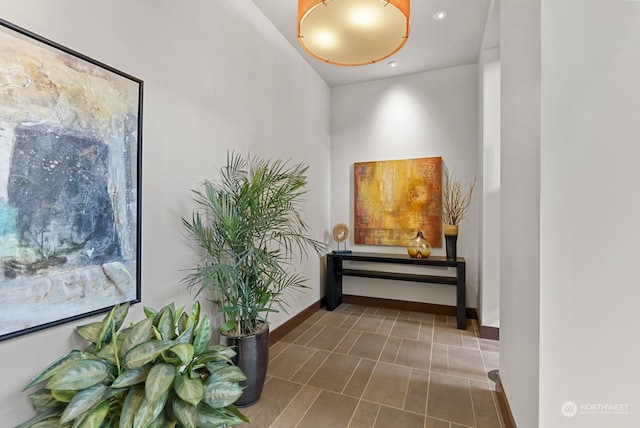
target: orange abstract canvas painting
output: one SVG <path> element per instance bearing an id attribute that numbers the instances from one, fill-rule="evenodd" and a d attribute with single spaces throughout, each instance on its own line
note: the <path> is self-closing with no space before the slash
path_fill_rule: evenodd
<path id="1" fill-rule="evenodd" d="M 354 244 L 406 246 L 409 239 L 414 238 L 418 231 L 422 231 L 433 247 L 442 247 L 442 224 L 439 206 L 442 188 L 442 161 L 440 157 L 366 162 L 354 163 Z"/>

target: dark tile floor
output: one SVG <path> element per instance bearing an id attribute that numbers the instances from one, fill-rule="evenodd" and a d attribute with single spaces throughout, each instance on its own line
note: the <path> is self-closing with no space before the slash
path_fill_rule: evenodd
<path id="1" fill-rule="evenodd" d="M 467 330 L 457 330 L 454 317 L 343 304 L 335 311 L 320 310 L 280 341 L 271 346 L 268 376 L 260 402 L 241 410 L 252 419 L 251 427 L 292 428 L 393 428 L 458 428 L 462 427 L 499 428 L 503 426 L 499 418 L 493 382 L 488 379 L 487 372 L 498 367 L 498 342 L 479 338 L 476 320 L 469 320 Z"/>

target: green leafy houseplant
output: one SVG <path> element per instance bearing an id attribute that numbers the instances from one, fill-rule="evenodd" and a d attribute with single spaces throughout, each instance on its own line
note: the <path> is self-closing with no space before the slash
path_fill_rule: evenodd
<path id="1" fill-rule="evenodd" d="M 77 327 L 77 333 L 92 343 L 85 349 L 72 351 L 55 361 L 35 376 L 26 386 L 25 390 L 43 382 L 45 386 L 29 395 L 37 415 L 18 427 L 112 428 L 182 427 L 186 428 L 227 427 L 249 421 L 233 404 L 242 392 L 239 382 L 245 379 L 243 372 L 230 362 L 235 353 L 230 347 L 210 344 L 212 327 L 208 316 L 200 317 L 200 306 L 197 301 L 188 313 L 172 304 L 164 307 L 159 311 L 145 307 L 145 319 L 120 331 L 128 312 L 129 304 L 116 305 L 102 321 Z"/>
<path id="2" fill-rule="evenodd" d="M 309 228 L 302 218 L 299 209 L 306 193 L 308 167 L 302 164 L 291 165 L 286 161 L 264 159 L 232 153 L 227 155 L 227 164 L 219 170 L 220 178 L 217 182 L 205 181 L 201 189 L 193 190 L 194 200 L 197 205 L 191 220 L 182 219 L 189 234 L 205 251 L 206 255 L 185 279 L 189 287 L 197 287 L 199 293 L 206 289 L 213 291 L 214 299 L 226 319 L 219 331 L 225 335 L 239 337 L 254 334 L 267 320 L 268 313 L 285 309 L 284 290 L 304 288 L 305 279 L 295 272 L 291 262 L 297 256 L 307 256 L 307 247 L 319 253 L 325 245 L 309 235 Z"/>

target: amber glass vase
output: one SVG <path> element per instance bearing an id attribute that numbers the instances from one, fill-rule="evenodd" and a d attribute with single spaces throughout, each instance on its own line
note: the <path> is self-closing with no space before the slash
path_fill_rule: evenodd
<path id="1" fill-rule="evenodd" d="M 431 252 L 431 246 L 428 240 L 426 239 L 421 231 L 418 232 L 415 238 L 412 238 L 407 246 L 407 251 L 410 257 L 415 258 L 426 258 L 430 256 Z"/>

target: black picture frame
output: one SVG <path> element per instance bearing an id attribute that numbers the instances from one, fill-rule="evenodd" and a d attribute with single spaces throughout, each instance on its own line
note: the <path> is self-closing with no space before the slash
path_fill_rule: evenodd
<path id="1" fill-rule="evenodd" d="M 141 219 L 143 81 L 137 78 L 8 22 L 0 18 L 0 341 L 105 312 L 120 303 L 141 301 Z"/>

